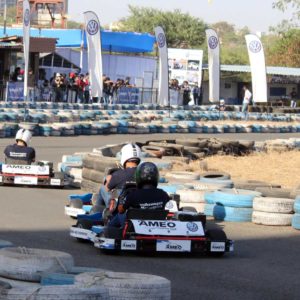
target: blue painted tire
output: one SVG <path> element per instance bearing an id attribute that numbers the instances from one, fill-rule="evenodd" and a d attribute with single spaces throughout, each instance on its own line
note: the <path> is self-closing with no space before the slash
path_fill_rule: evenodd
<path id="1" fill-rule="evenodd" d="M 294 206 L 294 210 L 296 214 L 300 214 L 300 196 L 297 196 L 295 200 Z"/>
<path id="2" fill-rule="evenodd" d="M 300 230 L 300 214 L 298 213 L 294 214 L 294 215 L 292 219 L 292 227 L 295 229 Z"/>
<path id="3" fill-rule="evenodd" d="M 204 209 L 204 214 L 207 216 L 213 216 L 213 213 L 215 205 L 214 204 L 210 204 L 206 203 Z"/>
<path id="4" fill-rule="evenodd" d="M 0 240 L 0 249 L 9 247 L 13 247 L 14 246 L 11 242 L 4 240 Z"/>
<path id="5" fill-rule="evenodd" d="M 232 207 L 243 208 L 251 208 L 253 205 L 253 201 L 254 197 L 258 197 L 261 196 L 261 193 L 252 191 L 245 190 L 223 189 L 222 190 L 206 193 L 204 197 L 206 202 L 210 204 L 215 204 Z"/>
<path id="6" fill-rule="evenodd" d="M 252 208 L 236 207 L 231 207 L 219 205 L 215 205 L 213 211 L 213 215 L 215 219 L 220 221 L 239 222 L 251 222 L 252 218 Z"/>
<path id="7" fill-rule="evenodd" d="M 75 280 L 75 275 L 73 274 L 54 273 L 45 273 L 41 276 L 41 280 L 40 282 L 42 286 L 57 285 L 70 285 L 74 284 Z"/>

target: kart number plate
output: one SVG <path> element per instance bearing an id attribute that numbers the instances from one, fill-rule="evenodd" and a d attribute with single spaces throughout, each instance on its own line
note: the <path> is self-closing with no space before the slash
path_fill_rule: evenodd
<path id="1" fill-rule="evenodd" d="M 156 250 L 158 251 L 177 252 L 190 252 L 191 250 L 191 241 L 189 240 L 157 240 L 156 246 Z"/>
<path id="2" fill-rule="evenodd" d="M 50 181 L 50 185 L 59 186 L 61 185 L 61 180 L 59 179 L 51 179 Z"/>
<path id="3" fill-rule="evenodd" d="M 36 177 L 19 176 L 15 176 L 14 179 L 14 183 L 17 184 L 35 185 L 39 184 L 38 183 L 38 178 Z"/>
<path id="4" fill-rule="evenodd" d="M 211 242 L 211 252 L 224 252 L 225 250 L 225 242 Z"/>
<path id="5" fill-rule="evenodd" d="M 4 182 L 3 181 L 3 177 L 1 175 L 0 177 L 0 183 Z"/>
<path id="6" fill-rule="evenodd" d="M 136 250 L 137 248 L 137 241 L 133 240 L 122 240 L 121 243 L 121 250 Z"/>

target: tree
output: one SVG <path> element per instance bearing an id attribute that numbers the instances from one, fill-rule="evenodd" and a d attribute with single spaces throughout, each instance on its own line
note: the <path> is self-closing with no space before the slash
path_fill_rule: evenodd
<path id="1" fill-rule="evenodd" d="M 292 29 L 282 34 L 280 38 L 277 38 L 275 42 L 270 45 L 266 50 L 267 54 L 267 64 L 272 65 L 288 67 L 300 67 L 300 29 Z"/>
<path id="2" fill-rule="evenodd" d="M 16 6 L 11 6 L 7 8 L 7 18 L 6 16 L 7 21 L 7 25 L 9 26 L 15 23 L 16 23 Z M 1 16 L 0 19 L 0 23 L 3 24 L 4 22 L 4 16 Z"/>
<path id="3" fill-rule="evenodd" d="M 153 33 L 156 26 L 161 26 L 164 28 L 169 48 L 170 47 L 194 48 L 200 46 L 205 40 L 205 33 L 206 25 L 203 21 L 179 10 L 169 11 L 165 12 L 157 9 L 140 7 L 129 5 L 130 16 L 121 20 L 121 24 L 120 29 L 124 31 L 146 32 Z"/>

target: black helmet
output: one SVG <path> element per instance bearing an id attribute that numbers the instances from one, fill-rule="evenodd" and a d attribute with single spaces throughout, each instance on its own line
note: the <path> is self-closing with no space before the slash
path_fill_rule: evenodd
<path id="1" fill-rule="evenodd" d="M 140 188 L 147 184 L 157 187 L 159 179 L 159 172 L 157 167 L 154 163 L 150 162 L 144 162 L 138 166 L 135 175 L 136 179 L 137 187 Z"/>

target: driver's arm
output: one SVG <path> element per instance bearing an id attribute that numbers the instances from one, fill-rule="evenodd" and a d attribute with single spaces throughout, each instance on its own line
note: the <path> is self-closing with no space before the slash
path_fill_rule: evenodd
<path id="1" fill-rule="evenodd" d="M 125 201 L 120 202 L 118 206 L 118 211 L 120 214 L 124 214 L 129 207 L 131 207 L 131 200 L 130 195 L 126 195 L 128 196 L 123 200 Z"/>

